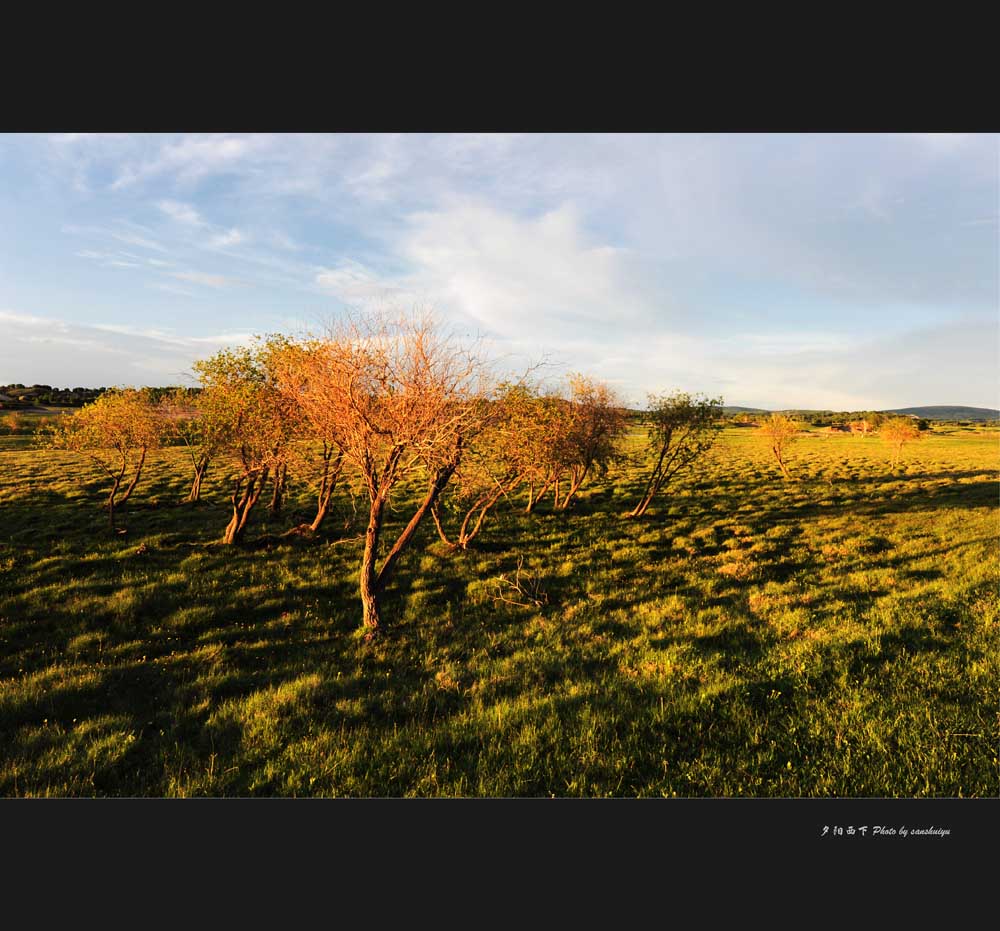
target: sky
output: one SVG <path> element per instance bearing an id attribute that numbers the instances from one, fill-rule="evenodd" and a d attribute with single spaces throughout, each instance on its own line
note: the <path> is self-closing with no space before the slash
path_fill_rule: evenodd
<path id="1" fill-rule="evenodd" d="M 83 386 L 191 384 L 191 362 L 258 334 L 314 332 L 351 310 L 429 308 L 458 335 L 477 338 L 512 373 L 535 365 L 553 381 L 579 371 L 607 381 L 631 406 L 675 389 L 722 397 L 729 406 L 855 410 L 942 404 L 1000 407 L 1000 136 L 992 134 L 633 134 L 350 134 L 324 135 L 55 133 L 0 135 L 0 383 Z"/>

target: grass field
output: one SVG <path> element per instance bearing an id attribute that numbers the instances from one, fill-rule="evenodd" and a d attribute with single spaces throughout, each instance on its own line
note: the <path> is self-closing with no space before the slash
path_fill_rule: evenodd
<path id="1" fill-rule="evenodd" d="M 620 519 L 642 490 L 639 460 L 584 490 L 575 508 L 565 513 L 498 511 L 467 554 L 448 554 L 429 521 L 403 563 L 385 609 L 391 635 L 370 645 L 360 639 L 356 576 L 361 545 L 346 497 L 319 540 L 279 539 L 277 534 L 308 516 L 310 503 L 301 487 L 280 520 L 269 523 L 263 498 L 243 549 L 217 544 L 228 518 L 224 485 L 210 471 L 202 507 L 179 505 L 190 481 L 182 449 L 161 451 L 120 519 L 128 533 L 111 536 L 100 508 L 100 479 L 81 457 L 35 449 L 30 437 L 0 437 L 0 796 L 346 795 L 351 796 L 996 796 L 1000 790 L 998 759 L 998 572 L 1000 434 L 972 428 L 938 431 L 906 449 L 895 473 L 878 438 L 810 435 L 793 445 L 788 459 L 796 482 L 785 482 L 752 430 L 727 429 L 713 456 L 636 522 Z M 496 600 L 498 579 L 514 577 L 520 562 L 521 580 L 543 604 L 524 607 Z"/>

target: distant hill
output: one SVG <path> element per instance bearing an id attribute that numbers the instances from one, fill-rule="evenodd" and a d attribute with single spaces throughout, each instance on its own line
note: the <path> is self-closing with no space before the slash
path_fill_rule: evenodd
<path id="1" fill-rule="evenodd" d="M 922 406 L 890 410 L 885 413 L 910 414 L 930 420 L 964 421 L 983 421 L 1000 419 L 1000 410 L 996 409 L 980 408 L 964 406 Z"/>
<path id="2" fill-rule="evenodd" d="M 745 413 L 771 413 L 765 409 L 739 406 L 724 406 L 723 411 L 725 415 L 730 416 L 734 414 Z"/>

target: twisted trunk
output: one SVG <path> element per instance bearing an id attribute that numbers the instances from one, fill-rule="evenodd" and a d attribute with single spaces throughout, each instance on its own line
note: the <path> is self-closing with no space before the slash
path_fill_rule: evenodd
<path id="1" fill-rule="evenodd" d="M 537 505 L 545 496 L 552 483 L 552 479 L 550 478 L 545 481 L 536 497 L 534 494 L 534 483 L 529 483 L 529 493 L 527 506 L 524 513 L 532 513 L 534 509 Z"/>
<path id="2" fill-rule="evenodd" d="M 378 541 L 381 534 L 388 488 L 401 452 L 394 450 L 383 474 L 389 476 L 390 480 L 381 482 L 377 490 L 373 481 L 369 480 L 369 489 L 374 491 L 366 531 L 360 578 L 360 586 L 363 611 L 363 624 L 367 631 L 366 639 L 372 639 L 380 634 L 384 628 L 381 613 L 381 596 L 393 575 L 400 556 L 412 540 L 417 530 L 427 513 L 431 511 L 458 464 L 461 453 L 461 443 L 453 460 L 439 469 L 429 484 L 428 492 L 386 557 L 380 570 L 376 571 L 376 558 Z"/>
<path id="3" fill-rule="evenodd" d="M 323 454 L 324 468 L 317 504 L 317 512 L 312 522 L 309 526 L 310 531 L 316 532 L 322 524 L 328 512 L 332 494 L 343 465 L 343 450 L 337 450 L 336 458 L 331 462 L 335 449 L 324 444 L 324 450 Z"/>
<path id="4" fill-rule="evenodd" d="M 283 463 L 275 468 L 273 479 L 273 487 L 272 496 L 270 504 L 270 511 L 272 515 L 279 515 L 282 509 L 287 479 L 287 464 Z"/>
<path id="5" fill-rule="evenodd" d="M 569 486 L 562 500 L 561 505 L 557 505 L 559 510 L 565 510 L 581 486 L 590 466 L 589 462 L 588 464 L 582 467 L 576 466 L 571 469 L 569 479 Z"/>
<path id="6" fill-rule="evenodd" d="M 137 464 L 135 472 L 128 486 L 124 495 L 119 502 L 119 506 L 123 506 L 129 499 L 139 480 L 145 460 L 147 451 L 147 447 L 141 447 L 139 460 Z"/>
<path id="7" fill-rule="evenodd" d="M 202 455 L 196 462 L 194 476 L 191 488 L 185 502 L 188 503 L 198 503 L 200 500 L 201 489 L 202 483 L 208 468 L 210 460 L 208 455 Z"/>
<path id="8" fill-rule="evenodd" d="M 663 445 L 656 464 L 648 480 L 641 499 L 634 509 L 625 516 L 629 518 L 640 517 L 645 513 L 661 486 L 663 478 L 663 465 L 669 443 L 668 439 L 668 443 Z"/>
<path id="9" fill-rule="evenodd" d="M 786 480 L 791 480 L 791 475 L 783 460 L 781 450 L 774 446 L 773 451 L 780 468 Z"/>
<path id="10" fill-rule="evenodd" d="M 229 545 L 242 541 L 250 514 L 257 502 L 266 484 L 269 470 L 266 466 L 258 473 L 254 473 L 239 479 L 231 499 L 233 506 L 233 515 L 224 533 L 223 543 Z"/>
<path id="11" fill-rule="evenodd" d="M 501 497 L 513 490 L 522 479 L 518 478 L 505 486 L 503 482 L 499 482 L 496 488 L 479 496 L 467 511 L 460 527 L 455 542 L 450 541 L 443 528 L 440 517 L 438 500 L 431 508 L 431 514 L 441 540 L 452 549 L 459 549 L 467 550 L 469 544 L 478 534 L 488 513 Z"/>

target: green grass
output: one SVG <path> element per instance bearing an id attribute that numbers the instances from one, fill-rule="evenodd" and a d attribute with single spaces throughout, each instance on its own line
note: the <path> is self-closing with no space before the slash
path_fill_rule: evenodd
<path id="1" fill-rule="evenodd" d="M 210 472 L 202 507 L 178 506 L 189 481 L 182 450 L 161 452 L 121 517 L 127 533 L 111 537 L 100 509 L 100 478 L 74 454 L 37 451 L 16 437 L 0 438 L 0 796 L 346 795 L 351 796 L 996 796 L 998 789 L 998 434 L 981 430 L 937 432 L 908 448 L 894 473 L 878 438 L 805 436 L 789 452 L 795 482 L 787 483 L 750 430 L 728 430 L 714 456 L 636 522 L 619 517 L 641 492 L 641 471 L 632 463 L 586 489 L 567 513 L 500 511 L 465 555 L 447 554 L 429 524 L 404 559 L 385 608 L 391 635 L 371 645 L 362 642 L 356 584 L 361 526 L 343 530 L 352 509 L 345 498 L 319 541 L 281 540 L 277 534 L 308 516 L 309 502 L 300 487 L 280 521 L 255 513 L 246 548 L 218 545 L 227 517 L 224 486 Z M 513 577 L 521 560 L 521 575 L 548 598 L 539 608 L 495 601 L 495 580 Z"/>

